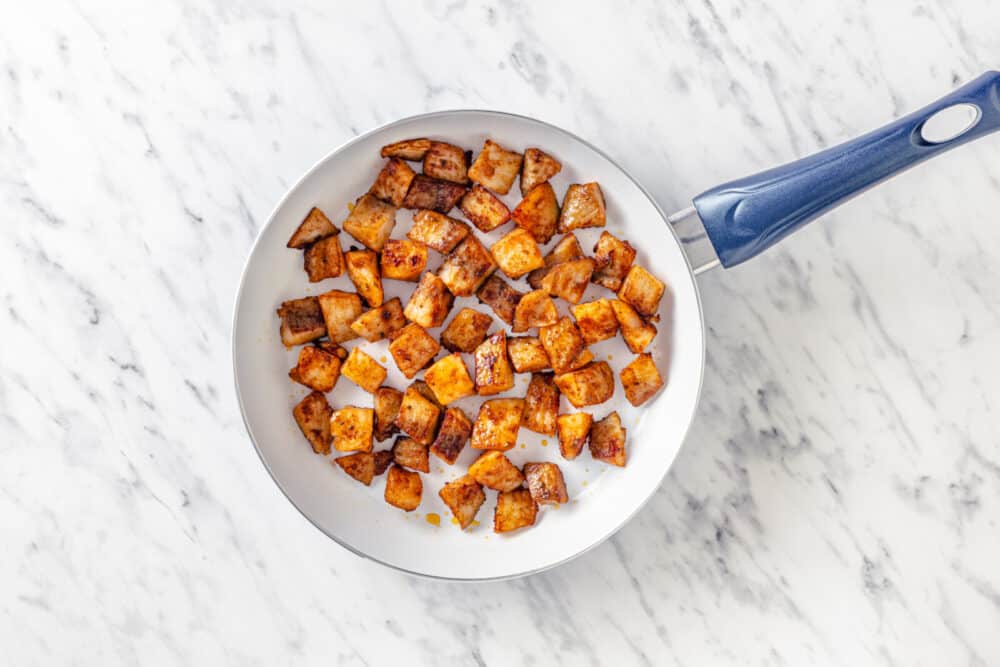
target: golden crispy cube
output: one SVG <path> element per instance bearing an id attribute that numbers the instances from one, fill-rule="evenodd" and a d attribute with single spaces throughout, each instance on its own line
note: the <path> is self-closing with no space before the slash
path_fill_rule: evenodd
<path id="1" fill-rule="evenodd" d="M 524 399 L 492 399 L 484 402 L 481 406 L 474 425 L 471 440 L 471 446 L 476 449 L 487 449 L 505 451 L 515 447 L 524 408 Z"/>
<path id="2" fill-rule="evenodd" d="M 633 265 L 626 276 L 618 292 L 619 299 L 631 305 L 641 315 L 648 318 L 654 316 L 658 309 L 660 301 L 665 289 L 665 284 L 639 265 Z"/>
<path id="3" fill-rule="evenodd" d="M 325 323 L 327 334 L 334 343 L 342 343 L 358 337 L 350 325 L 362 314 L 362 307 L 361 300 L 358 294 L 345 292 L 338 290 L 332 290 L 317 297 Z"/>
<path id="4" fill-rule="evenodd" d="M 385 501 L 389 504 L 406 511 L 413 511 L 420 505 L 422 494 L 422 482 L 419 473 L 407 470 L 397 465 L 393 465 L 388 472 L 384 494 Z"/>
<path id="5" fill-rule="evenodd" d="M 560 162 L 550 155 L 537 148 L 528 148 L 524 154 L 520 179 L 520 187 L 522 195 L 526 195 L 538 185 L 547 181 L 561 171 L 562 166 Z"/>
<path id="6" fill-rule="evenodd" d="M 556 232 L 559 210 L 558 200 L 552 187 L 549 183 L 545 182 L 540 184 L 526 194 L 521 202 L 516 206 L 511 215 L 516 225 L 530 233 L 537 242 L 541 244 L 548 243 Z"/>
<path id="7" fill-rule="evenodd" d="M 518 302 L 514 314 L 512 331 L 520 333 L 524 332 L 531 328 L 549 326 L 556 323 L 559 319 L 559 315 L 555 305 L 548 293 L 544 290 L 535 290 L 524 295 Z"/>
<path id="8" fill-rule="evenodd" d="M 475 349 L 474 356 L 474 378 L 477 395 L 491 395 L 503 392 L 514 386 L 514 376 L 507 354 L 506 336 L 505 332 L 501 331 L 488 338 Z"/>
<path id="9" fill-rule="evenodd" d="M 579 228 L 600 227 L 605 226 L 606 220 L 605 202 L 599 185 L 594 182 L 584 184 L 576 184 L 570 185 L 564 198 L 558 225 L 558 232 L 565 233 Z"/>
<path id="10" fill-rule="evenodd" d="M 423 159 L 423 173 L 431 177 L 461 184 L 468 183 L 468 156 L 465 150 L 458 146 L 442 142 L 432 141 Z"/>
<path id="11" fill-rule="evenodd" d="M 622 335 L 630 351 L 637 354 L 642 353 L 657 334 L 656 327 L 641 317 L 631 306 L 624 302 L 616 299 L 610 302 L 621 329 Z"/>
<path id="12" fill-rule="evenodd" d="M 394 332 L 406 326 L 406 319 L 399 298 L 397 297 L 360 315 L 351 325 L 351 329 L 359 336 L 370 342 L 374 342 L 390 336 Z"/>
<path id="13" fill-rule="evenodd" d="M 344 261 L 338 233 L 324 238 L 307 247 L 304 253 L 304 267 L 310 282 L 318 282 L 324 279 L 337 277 L 342 274 L 344 267 Z"/>
<path id="14" fill-rule="evenodd" d="M 330 421 L 332 410 L 323 393 L 316 391 L 312 391 L 293 408 L 293 416 L 302 433 L 310 443 L 315 453 L 326 455 L 330 453 L 331 441 Z"/>
<path id="15" fill-rule="evenodd" d="M 382 158 L 398 158 L 410 161 L 421 161 L 431 146 L 431 141 L 426 138 L 415 138 L 401 141 L 386 145 L 382 147 L 380 153 Z"/>
<path id="16" fill-rule="evenodd" d="M 555 376 L 555 382 L 562 394 L 566 396 L 572 405 L 578 408 L 602 403 L 610 399 L 614 391 L 614 377 L 610 367 L 605 361 L 599 361 L 570 372 Z"/>
<path id="17" fill-rule="evenodd" d="M 445 348 L 453 352 L 459 352 L 472 353 L 479 344 L 484 340 L 492 322 L 492 318 L 488 315 L 469 308 L 462 308 L 441 334 L 440 339 Z"/>
<path id="18" fill-rule="evenodd" d="M 333 441 L 333 447 L 338 451 L 372 451 L 373 437 L 374 414 L 372 409 L 349 406 L 334 412 L 330 420 L 330 431 Z"/>
<path id="19" fill-rule="evenodd" d="M 503 202 L 488 190 L 479 185 L 474 185 L 462 198 L 458 205 L 467 218 L 479 229 L 484 232 L 489 232 L 507 222 L 510 218 L 510 210 Z"/>
<path id="20" fill-rule="evenodd" d="M 500 319 L 508 324 L 512 324 L 516 307 L 522 297 L 522 293 L 515 289 L 497 275 L 493 274 L 484 282 L 477 292 L 476 295 L 480 302 L 489 306 Z"/>
<path id="21" fill-rule="evenodd" d="M 412 294 L 403 313 L 407 319 L 425 328 L 434 328 L 440 326 L 446 318 L 453 304 L 454 297 L 445 284 L 436 274 L 428 272 L 421 276 L 419 285 Z"/>
<path id="22" fill-rule="evenodd" d="M 509 356 L 516 373 L 522 373 L 540 371 L 551 367 L 547 354 L 539 338 L 525 336 L 509 338 L 507 342 Z"/>
<path id="23" fill-rule="evenodd" d="M 618 330 L 619 324 L 610 301 L 604 298 L 573 306 L 571 310 L 584 340 L 585 344 L 590 345 L 594 343 L 614 337 Z"/>
<path id="24" fill-rule="evenodd" d="M 357 347 L 352 349 L 348 358 L 341 370 L 343 375 L 366 391 L 373 393 L 378 389 L 387 376 L 387 370 L 377 362 L 369 355 Z"/>
<path id="25" fill-rule="evenodd" d="M 589 445 L 592 458 L 620 467 L 624 467 L 626 460 L 626 453 L 625 446 L 627 429 L 622 427 L 620 418 L 617 412 L 613 412 L 602 420 L 594 423 L 591 428 Z"/>
<path id="26" fill-rule="evenodd" d="M 392 450 L 382 450 L 373 453 L 374 465 L 374 475 L 378 476 L 386 472 L 393 461 Z"/>
<path id="27" fill-rule="evenodd" d="M 403 393 L 395 388 L 385 386 L 375 389 L 373 399 L 375 417 L 374 426 L 374 436 L 380 442 L 385 440 L 398 431 L 395 422 L 402 401 Z"/>
<path id="28" fill-rule="evenodd" d="M 441 411 L 440 406 L 422 393 L 421 389 L 414 384 L 407 388 L 403 397 L 396 420 L 396 426 L 402 431 L 423 445 L 428 445 L 433 442 L 436 432 Z"/>
<path id="29" fill-rule="evenodd" d="M 604 230 L 594 248 L 595 269 L 591 280 L 595 283 L 617 292 L 629 270 L 636 255 L 636 250 L 626 241 L 622 241 Z"/>
<path id="30" fill-rule="evenodd" d="M 340 374 L 341 360 L 337 355 L 315 346 L 305 346 L 300 351 L 296 366 L 289 371 L 289 375 L 292 380 L 316 391 L 325 392 L 331 391 L 336 384 Z"/>
<path id="31" fill-rule="evenodd" d="M 536 519 L 538 508 L 528 489 L 518 489 L 499 493 L 494 515 L 494 532 L 499 533 L 508 532 L 533 525 Z"/>
<path id="32" fill-rule="evenodd" d="M 557 433 L 561 455 L 568 460 L 576 459 L 588 441 L 593 418 L 590 414 L 581 412 L 558 415 L 557 421 Z"/>
<path id="33" fill-rule="evenodd" d="M 558 296 L 573 304 L 579 303 L 589 283 L 594 267 L 594 260 L 588 257 L 553 265 L 541 281 L 541 287 L 553 295 Z"/>
<path id="34" fill-rule="evenodd" d="M 344 260 L 348 275 L 360 295 L 370 307 L 376 307 L 382 304 L 384 295 L 378 262 L 378 255 L 372 250 L 353 250 L 345 253 Z"/>
<path id="35" fill-rule="evenodd" d="M 381 251 L 395 224 L 396 208 L 392 205 L 382 201 L 371 194 L 366 194 L 358 199 L 343 225 L 344 230 L 368 248 L 377 251 Z"/>
<path id="36" fill-rule="evenodd" d="M 407 379 L 411 379 L 434 358 L 441 346 L 424 328 L 417 324 L 413 323 L 396 332 L 389 346 L 389 351 L 399 369 Z"/>
<path id="37" fill-rule="evenodd" d="M 390 158 L 378 175 L 369 192 L 381 200 L 388 202 L 397 208 L 402 205 L 411 183 L 415 176 L 413 169 L 405 162 L 397 158 Z"/>
<path id="38" fill-rule="evenodd" d="M 445 259 L 438 271 L 438 275 L 455 296 L 471 296 L 495 270 L 497 266 L 489 252 L 478 239 L 471 235 L 458 245 Z"/>
<path id="39" fill-rule="evenodd" d="M 576 236 L 570 233 L 562 237 L 548 254 L 544 258 L 544 268 L 536 269 L 529 273 L 527 280 L 533 289 L 540 289 L 544 278 L 554 265 L 583 258 L 583 253 Z"/>
<path id="40" fill-rule="evenodd" d="M 338 466 L 351 477 L 365 485 L 370 485 L 375 475 L 375 455 L 370 452 L 357 452 L 334 459 L 333 463 Z"/>
<path id="41" fill-rule="evenodd" d="M 462 410 L 456 407 L 450 407 L 446 409 L 436 437 L 429 450 L 450 465 L 454 464 L 472 433 L 472 423 Z"/>
<path id="42" fill-rule="evenodd" d="M 419 242 L 440 253 L 445 254 L 450 252 L 471 233 L 470 227 L 465 223 L 432 210 L 419 210 L 413 214 L 413 225 L 407 233 L 407 237 L 414 241 Z"/>
<path id="43" fill-rule="evenodd" d="M 381 257 L 381 274 L 384 279 L 392 279 L 412 282 L 416 282 L 426 267 L 427 261 L 427 246 L 407 239 L 400 240 L 390 239 L 385 242 Z"/>
<path id="44" fill-rule="evenodd" d="M 563 504 L 569 501 L 563 476 L 558 464 L 546 462 L 531 462 L 524 465 L 524 473 L 529 491 L 534 501 L 539 504 Z"/>
<path id="45" fill-rule="evenodd" d="M 287 248 L 302 249 L 326 237 L 338 234 L 340 232 L 320 209 L 313 207 L 297 228 L 287 243 Z"/>
<path id="46" fill-rule="evenodd" d="M 542 434 L 555 435 L 559 404 L 559 390 L 555 384 L 552 373 L 533 373 L 525 397 L 525 405 L 521 425 L 529 430 Z"/>
<path id="47" fill-rule="evenodd" d="M 540 328 L 539 333 L 539 338 L 556 373 L 563 373 L 570 369 L 585 347 L 582 336 L 578 328 L 569 317 L 563 317 L 555 324 Z"/>
<path id="48" fill-rule="evenodd" d="M 505 235 L 491 246 L 491 253 L 500 270 L 513 279 L 519 278 L 534 269 L 541 268 L 544 264 L 544 260 L 538 245 L 530 232 L 518 227 Z"/>
<path id="49" fill-rule="evenodd" d="M 475 394 L 475 387 L 460 353 L 453 353 L 438 360 L 427 369 L 424 376 L 426 382 L 442 405 L 446 405 L 461 398 Z"/>
<path id="50" fill-rule="evenodd" d="M 649 400 L 662 388 L 664 384 L 659 372 L 654 363 L 650 354 L 646 353 L 638 356 L 620 371 L 620 377 L 627 399 L 633 406 L 640 406 Z"/>
<path id="51" fill-rule="evenodd" d="M 417 174 L 411 184 L 403 203 L 403 208 L 414 209 L 427 209 L 446 214 L 454 207 L 467 191 L 466 186 L 435 178 L 432 178 L 423 174 Z"/>
<path id="52" fill-rule="evenodd" d="M 468 473 L 476 482 L 488 488 L 500 491 L 508 491 L 518 488 L 523 483 L 525 478 L 521 471 L 500 451 L 488 451 L 480 456 L 474 463 L 469 466 Z"/>
<path id="53" fill-rule="evenodd" d="M 277 314 L 281 320 L 280 333 L 282 343 L 287 347 L 303 344 L 324 336 L 327 332 L 322 310 L 319 301 L 316 297 L 306 297 L 283 302 L 277 310 Z"/>
<path id="54" fill-rule="evenodd" d="M 482 488 L 474 479 L 467 475 L 445 484 L 439 492 L 439 496 L 445 504 L 449 508 L 463 530 L 471 524 L 486 498 Z"/>
<path id="55" fill-rule="evenodd" d="M 521 154 L 516 152 L 507 150 L 487 138 L 482 150 L 468 171 L 469 179 L 500 194 L 507 194 L 512 186 L 521 168 L 522 158 Z"/>
<path id="56" fill-rule="evenodd" d="M 426 445 L 420 443 L 408 437 L 397 437 L 392 449 L 393 460 L 395 464 L 414 470 L 426 473 L 430 472 L 429 463 L 428 450 Z"/>

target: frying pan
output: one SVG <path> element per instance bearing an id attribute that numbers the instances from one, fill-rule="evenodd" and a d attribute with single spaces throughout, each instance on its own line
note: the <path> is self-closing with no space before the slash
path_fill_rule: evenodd
<path id="1" fill-rule="evenodd" d="M 673 462 L 694 416 L 702 383 L 705 351 L 704 326 L 695 275 L 714 266 L 731 267 L 756 255 L 801 226 L 871 186 L 941 152 L 1000 129 L 1000 72 L 989 72 L 924 108 L 863 136 L 784 166 L 713 188 L 693 198 L 693 207 L 667 217 L 643 188 L 600 150 L 569 132 L 531 118 L 491 111 L 442 111 L 399 120 L 364 134 L 329 154 L 305 174 L 280 201 L 254 243 L 242 275 L 234 312 L 233 357 L 236 393 L 246 428 L 264 465 L 285 496 L 314 525 L 348 550 L 399 570 L 436 579 L 485 580 L 518 577 L 556 566 L 598 545 L 625 524 L 655 492 Z M 536 526 L 501 536 L 491 531 L 492 498 L 478 512 L 482 525 L 463 532 L 449 522 L 449 514 L 436 493 L 442 484 L 461 475 L 477 454 L 467 447 L 454 467 L 432 459 L 432 471 L 424 476 L 423 502 L 416 512 L 405 513 L 383 502 L 384 476 L 365 487 L 310 450 L 291 417 L 291 407 L 307 392 L 286 377 L 298 351 L 281 347 L 275 309 L 282 301 L 337 288 L 353 290 L 345 276 L 310 286 L 301 267 L 301 255 L 284 245 L 309 208 L 317 205 L 336 221 L 344 219 L 347 204 L 367 190 L 381 166 L 379 150 L 382 145 L 413 137 L 429 137 L 477 149 L 487 137 L 517 151 L 537 146 L 557 157 L 565 167 L 551 182 L 560 196 L 570 183 L 598 181 L 607 199 L 607 230 L 638 249 L 637 261 L 669 285 L 660 308 L 659 333 L 650 350 L 667 384 L 655 398 L 637 410 L 625 402 L 620 384 L 610 402 L 587 409 L 598 419 L 616 409 L 628 431 L 628 463 L 616 469 L 591 459 L 586 451 L 575 461 L 562 461 L 555 441 L 520 429 L 519 446 L 507 453 L 515 464 L 541 460 L 560 462 L 572 502 L 555 509 L 544 508 Z M 329 397 L 334 409 L 348 405 L 371 406 L 371 397 L 343 377 Z M 616 372 L 632 358 L 618 338 L 591 347 L 599 359 L 607 359 Z M 387 384 L 403 389 L 407 383 L 386 355 L 384 342 L 359 344 L 389 369 Z M 408 296 L 414 285 L 386 280 L 386 298 Z M 409 212 L 400 209 L 393 237 L 401 237 L 409 226 Z M 581 244 L 588 253 L 600 230 L 580 230 Z M 473 418 L 480 399 L 472 397 L 458 403 Z M 520 374 L 510 395 L 523 395 L 528 378 Z M 591 285 L 583 300 L 610 295 L 602 288 Z M 453 312 L 464 306 L 486 310 L 472 299 L 457 299 Z M 516 186 L 504 200 L 512 208 L 518 201 Z M 441 258 L 433 252 L 428 268 L 434 269 Z"/>

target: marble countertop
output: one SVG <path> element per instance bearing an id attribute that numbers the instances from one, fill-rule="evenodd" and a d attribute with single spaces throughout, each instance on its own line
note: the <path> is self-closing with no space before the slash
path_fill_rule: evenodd
<path id="1" fill-rule="evenodd" d="M 1000 361 L 1000 137 L 989 138 L 937 159 L 854 201 L 753 262 L 699 277 L 708 332 L 707 369 L 700 411 L 674 468 L 650 504 L 610 541 L 567 565 L 521 581 L 464 586 L 413 579 L 352 556 L 309 525 L 273 485 L 245 435 L 231 385 L 230 324 L 236 285 L 249 246 L 280 195 L 318 158 L 354 135 L 401 116 L 450 107 L 496 108 L 530 115 L 564 126 L 602 147 L 643 182 L 667 210 L 681 209 L 702 189 L 828 146 L 913 109 L 1000 63 L 1000 7 L 995 2 L 829 3 L 807 10 L 800 3 L 735 0 L 611 3 L 584 13 L 575 3 L 353 3 L 349 9 L 316 2 L 285 8 L 175 0 L 113 11 L 105 2 L 0 9 L 0 267 L 0 526 L 0 638 L 9 664 L 525 664 L 984 665 L 1000 663 Z"/>

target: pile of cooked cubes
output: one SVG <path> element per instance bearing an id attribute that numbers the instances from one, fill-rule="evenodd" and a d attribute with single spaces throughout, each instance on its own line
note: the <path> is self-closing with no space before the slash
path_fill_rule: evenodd
<path id="1" fill-rule="evenodd" d="M 590 256 L 585 256 L 573 230 L 606 226 L 605 202 L 598 183 L 570 184 L 561 205 L 549 180 L 563 168 L 558 160 L 535 147 L 518 154 L 488 140 L 470 167 L 471 152 L 451 144 L 419 137 L 382 147 L 381 156 L 387 159 L 370 190 L 351 205 L 342 229 L 363 246 L 343 253 L 339 229 L 318 208 L 312 208 L 287 244 L 304 252 L 304 266 L 311 283 L 347 273 L 357 292 L 335 291 L 285 302 L 279 308 L 282 342 L 289 347 L 303 344 L 290 378 L 314 390 L 292 409 L 294 418 L 316 453 L 351 452 L 333 460 L 344 472 L 365 485 L 387 471 L 385 502 L 410 512 L 420 505 L 430 453 L 453 466 L 467 443 L 484 453 L 457 479 L 444 485 L 438 493 L 463 529 L 471 525 L 486 498 L 484 487 L 498 491 L 493 530 L 503 533 L 534 524 L 539 504 L 560 504 L 568 500 L 562 472 L 555 462 L 526 463 L 520 470 L 503 453 L 516 445 L 519 428 L 557 437 L 563 459 L 574 460 L 588 443 L 592 458 L 619 467 L 626 463 L 626 432 L 616 411 L 597 421 L 586 411 L 559 412 L 561 394 L 577 410 L 610 400 L 615 388 L 613 370 L 587 347 L 621 333 L 634 358 L 619 374 L 628 401 L 637 406 L 647 402 L 664 384 L 647 348 L 656 334 L 657 312 L 665 285 L 634 261 L 636 252 L 628 242 L 603 231 Z M 402 390 L 384 385 L 388 371 L 358 346 L 348 351 L 340 345 L 357 337 L 372 342 L 387 338 L 394 363 L 411 384 Z M 343 375 L 372 395 L 372 407 L 331 408 L 326 395 Z M 473 420 L 452 402 L 470 395 L 496 396 L 514 388 L 514 373 L 531 373 L 526 396 L 485 399 Z M 492 316 L 462 307 L 436 340 L 427 330 L 442 327 L 457 298 L 476 296 L 506 325 L 490 335 Z M 512 219 L 515 227 L 487 247 L 464 221 L 449 216 L 455 206 L 481 233 L 492 233 Z M 384 300 L 383 279 L 417 283 L 405 306 L 399 298 Z M 415 210 L 405 239 L 391 238 L 398 207 Z M 522 199 L 512 212 L 496 194 L 508 194 L 519 174 Z M 610 290 L 608 297 L 580 303 L 590 282 Z M 426 269 L 431 250 L 444 256 L 436 273 Z M 567 300 L 572 317 L 560 316 L 553 297 Z M 374 452 L 373 441 L 384 442 L 398 432 L 392 448 Z M 500 276 L 515 280 L 525 277 L 531 291 L 518 290 Z M 563 235 L 546 255 L 539 249 L 557 234 Z M 422 162 L 422 173 L 416 173 L 409 162 Z M 473 355 L 471 372 L 462 354 Z"/>

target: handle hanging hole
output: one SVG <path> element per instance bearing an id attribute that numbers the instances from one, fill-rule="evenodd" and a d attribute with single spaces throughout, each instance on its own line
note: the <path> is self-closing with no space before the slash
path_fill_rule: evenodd
<path id="1" fill-rule="evenodd" d="M 930 144 L 939 144 L 954 140 L 977 125 L 982 115 L 981 109 L 977 105 L 966 103 L 960 103 L 945 108 L 935 113 L 921 124 L 919 134 L 922 140 Z"/>

